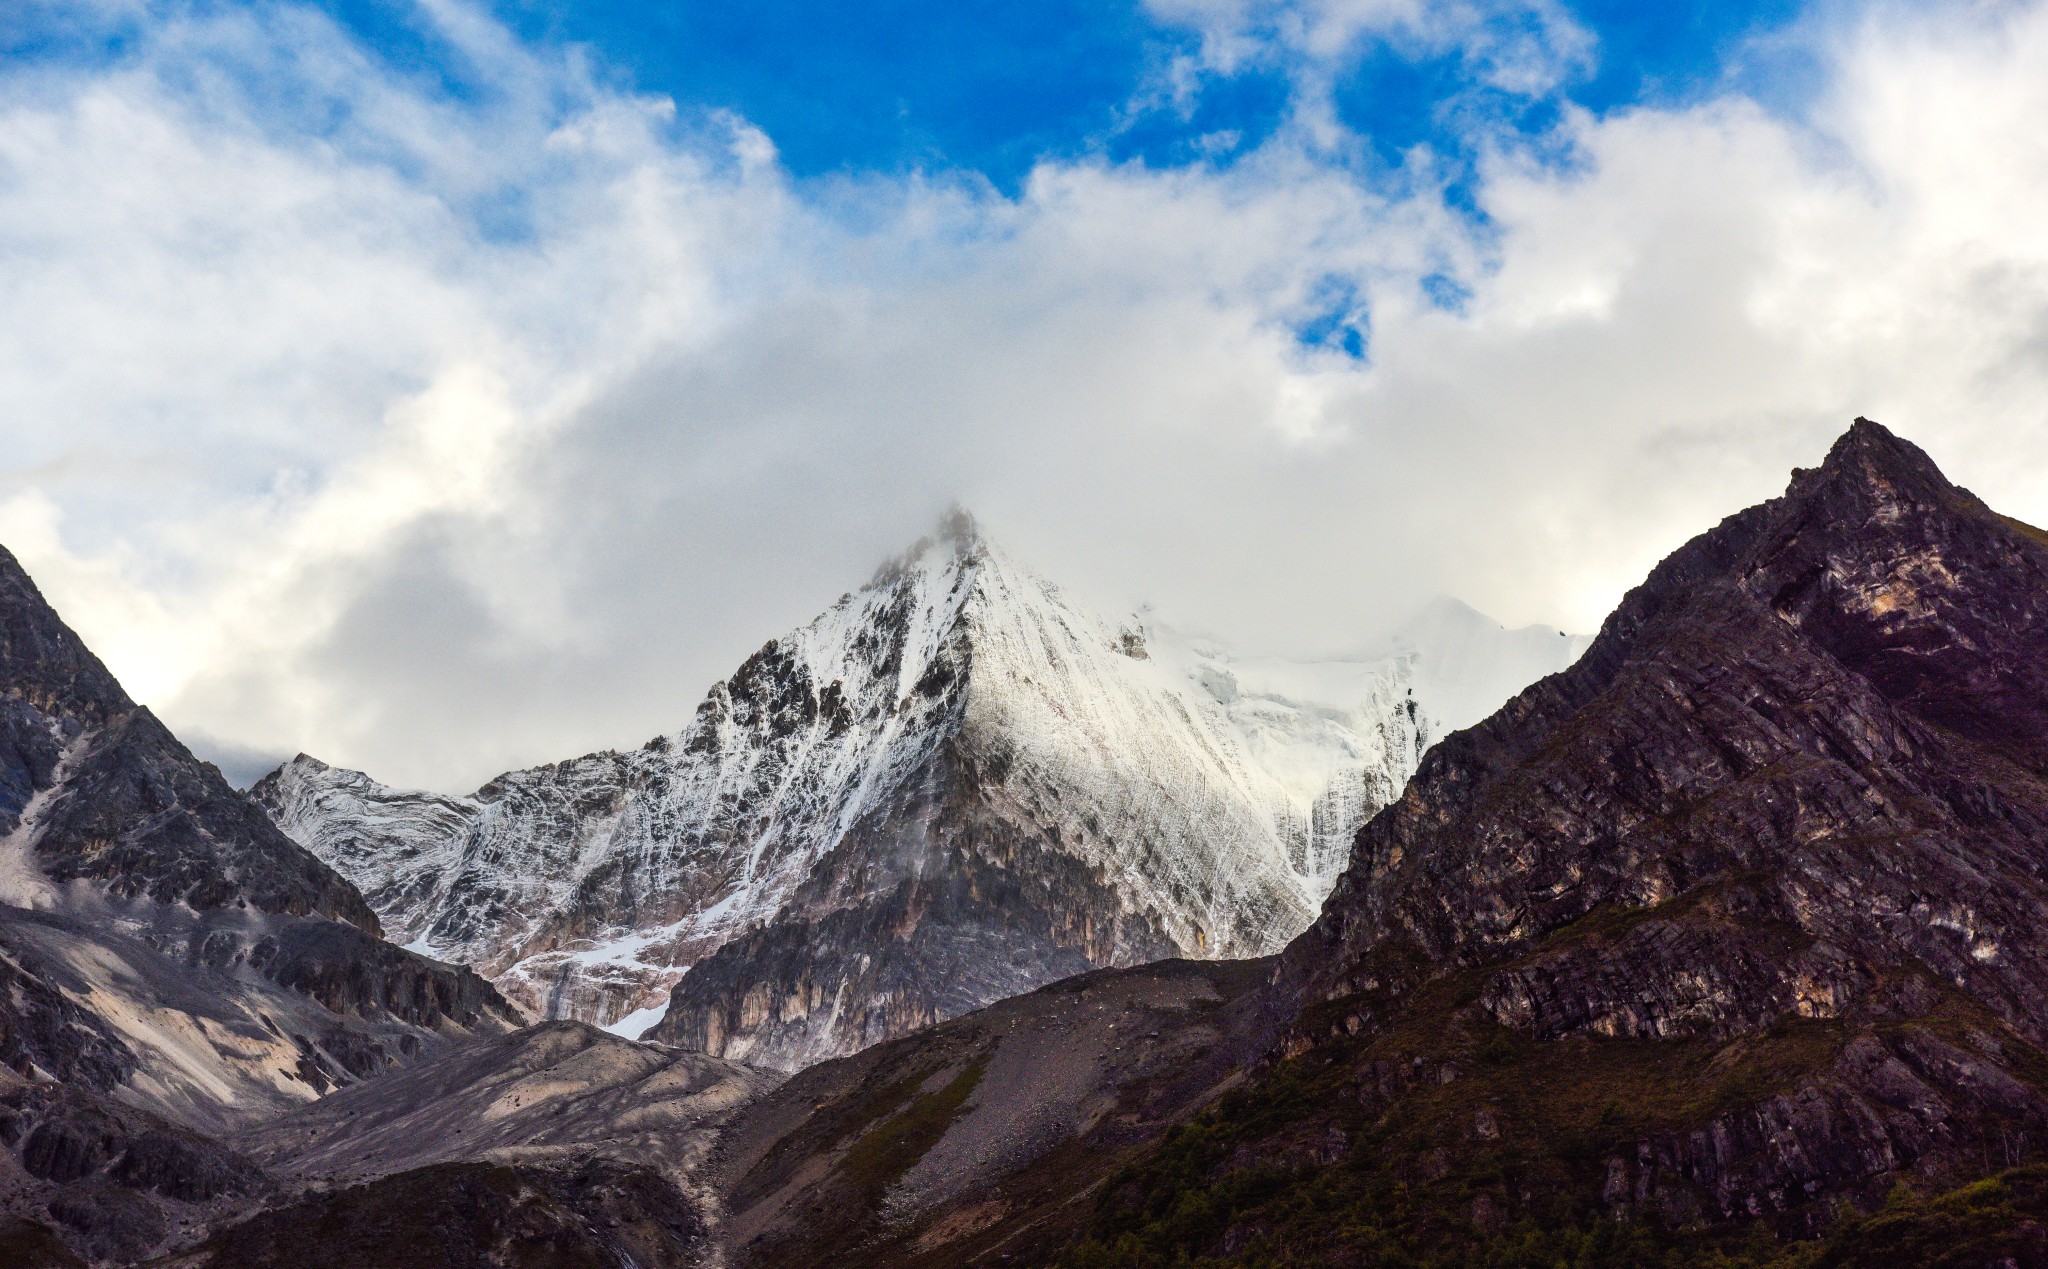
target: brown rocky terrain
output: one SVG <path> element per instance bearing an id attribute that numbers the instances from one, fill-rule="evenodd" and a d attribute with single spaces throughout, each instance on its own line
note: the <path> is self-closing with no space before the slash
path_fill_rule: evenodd
<path id="1" fill-rule="evenodd" d="M 233 1145 L 88 1093 L 55 1084 L 0 1083 L 0 1137 L 15 1153 L 0 1157 L 0 1187 L 54 1220 L 0 1227 L 0 1251 L 10 1265 L 136 1264 L 250 1269 L 316 1266 L 677 1266 L 716 1263 L 717 1196 L 703 1183 L 719 1128 L 783 1078 L 702 1054 L 627 1041 L 579 1023 L 552 1023 L 460 1044 L 234 1134 Z"/>
<path id="2" fill-rule="evenodd" d="M 850 1057 L 810 1068 L 737 1116 L 721 1141 L 715 1181 L 725 1189 L 729 1217 L 720 1234 L 734 1263 L 787 1266 L 958 1264 L 1011 1253 L 1020 1221 L 1037 1233 L 1080 1228 L 1090 1209 L 1073 1203 L 1072 1180 L 1120 1152 L 1153 1139 L 1235 1081 L 1257 988 L 1271 963 L 1172 961 L 1075 977 Z"/>
<path id="3" fill-rule="evenodd" d="M 164 1261 L 175 1266 L 447 1265 L 687 1265 L 709 1257 L 716 1202 L 701 1180 L 717 1131 L 732 1114 L 774 1087 L 782 1077 L 701 1054 L 624 1040 L 580 1023 L 557 1022 L 476 1041 L 274 1118 L 238 1141 L 250 1161 L 266 1170 L 270 1207 L 221 1221 L 212 1236 Z"/>
<path id="4" fill-rule="evenodd" d="M 1605 1201 L 1678 1222 L 1778 1213 L 1796 1225 L 1821 1220 L 1836 1197 L 1874 1198 L 1904 1175 L 1948 1182 L 2033 1155 L 2048 1121 L 2038 1065 L 2048 1026 L 2048 542 L 1950 484 L 1919 449 L 1861 420 L 1815 471 L 1798 473 L 1785 497 L 1737 516 L 1681 549 L 1623 602 L 1581 664 L 1536 686 L 1489 721 L 1438 746 L 1399 803 L 1369 825 L 1321 922 L 1287 953 L 1270 1006 L 1297 1050 L 1333 1032 L 1371 1034 L 1433 985 L 1464 977 L 1469 997 L 1447 1021 L 1526 1042 L 1701 1046 L 1725 1054 L 1798 1042 L 1806 1068 L 1780 1092 L 1681 1132 L 1644 1135 L 1606 1163 Z"/>
<path id="5" fill-rule="evenodd" d="M 240 1139 L 244 1150 L 280 1177 L 326 1182 L 359 1181 L 444 1162 L 574 1161 L 601 1153 L 666 1169 L 679 1184 L 688 1183 L 710 1146 L 713 1128 L 780 1082 L 782 1076 L 695 1052 L 628 1041 L 580 1023 L 556 1022 L 484 1039 L 273 1118 Z"/>

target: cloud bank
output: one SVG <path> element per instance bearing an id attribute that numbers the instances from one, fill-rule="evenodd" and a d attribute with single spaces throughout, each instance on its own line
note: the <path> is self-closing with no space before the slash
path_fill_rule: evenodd
<path id="1" fill-rule="evenodd" d="M 1561 10 L 1159 0 L 1154 11 L 1203 37 L 1176 90 L 1193 94 L 1244 57 L 1299 66 L 1298 122 L 1232 160 L 1163 168 L 1085 159 L 1043 162 L 1013 198 L 961 172 L 792 180 L 748 121 L 621 90 L 575 51 L 524 46 L 458 0 L 424 5 L 464 90 L 384 62 L 309 9 L 106 6 L 74 17 L 135 24 L 116 51 L 25 66 L 0 78 L 0 317 L 0 536 L 138 696 L 217 755 L 246 765 L 301 749 L 405 783 L 464 789 L 500 769 L 669 731 L 748 650 L 831 602 L 959 498 L 1016 552 L 1104 607 L 1142 602 L 1258 647 L 1314 652 L 1363 645 L 1435 593 L 1451 592 L 1504 619 L 1589 629 L 1651 562 L 1719 516 L 1774 492 L 1859 412 L 1906 433 L 2002 510 L 2048 521 L 2048 12 L 2036 4 L 1939 17 L 1907 9 L 1803 28 L 1827 74 L 1811 111 L 1790 119 L 1731 92 L 1677 108 L 1562 112 L 1537 136 L 1472 119 L 1477 177 L 1460 183 L 1425 149 L 1391 169 L 1359 162 L 1316 94 L 1361 40 L 1453 47 L 1500 92 L 1551 94 L 1598 51 Z"/>

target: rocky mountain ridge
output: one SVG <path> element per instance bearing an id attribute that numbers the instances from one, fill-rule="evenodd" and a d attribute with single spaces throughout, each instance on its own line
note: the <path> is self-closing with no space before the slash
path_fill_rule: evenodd
<path id="1" fill-rule="evenodd" d="M 51 609 L 12 556 L 0 549 L 0 1153 L 0 1211 L 49 1220 L 76 1246 L 99 1258 L 126 1259 L 162 1241 L 191 1210 L 249 1199 L 264 1189 L 259 1173 L 212 1137 L 475 1034 L 502 1030 L 516 1021 L 509 1004 L 473 973 L 406 953 L 379 938 L 377 917 L 356 889 L 289 838 L 132 699 Z"/>
<path id="2" fill-rule="evenodd" d="M 782 1076 L 561 1021 L 445 1047 L 316 1100 L 202 1132 L 93 1090 L 125 1078 L 79 1015 L 149 973 L 204 1032 L 190 993 L 206 987 L 137 938 L 130 968 L 46 999 L 33 977 L 9 979 L 9 1036 L 28 1018 L 68 1075 L 0 1075 L 0 1201 L 40 1224 L 0 1224 L 0 1257 L 32 1266 L 130 1262 L 154 1248 L 191 1269 L 531 1263 L 950 1269 L 966 1266 L 1580 1265 L 1586 1269 L 2010 1269 L 2048 1262 L 2048 1037 L 2041 1006 L 2048 931 L 2048 534 L 1994 514 L 1898 437 L 1860 420 L 1818 469 L 1679 550 L 1622 603 L 1584 659 L 1431 749 L 1401 797 L 1370 819 L 1322 917 L 1277 958 L 1156 962 L 1081 974 Z M 923 929 L 987 930 L 985 909 L 1002 874 L 968 850 L 948 873 L 912 875 L 913 910 L 874 905 L 913 946 Z M 152 900 L 135 891 L 92 913 L 0 907 L 0 926 L 115 948 Z M 1002 844 L 969 797 L 911 800 L 938 839 Z M 917 788 L 941 790 L 973 750 L 952 739 Z M 251 918 L 361 934 L 326 917 L 264 912 Z M 278 972 L 276 1008 L 307 999 Z"/>
<path id="3" fill-rule="evenodd" d="M 1997 515 L 1882 427 L 1860 420 L 1815 470 L 1796 473 L 1784 497 L 1733 517 L 1675 553 L 1623 602 L 1581 661 L 1432 748 L 1405 792 L 1362 828 L 1351 865 L 1315 925 L 1235 995 L 1189 982 L 1160 998 L 1170 967 L 1098 972 L 802 1074 L 741 1117 L 733 1130 L 731 1251 L 738 1265 L 1051 1266 L 1537 1264 L 1795 1269 L 1912 1264 L 1998 1269 L 2048 1258 L 2048 1029 L 2048 726 L 2048 534 Z M 1046 1035 L 1074 1035 L 1071 1055 L 1036 1051 Z M 991 1085 L 1006 1048 L 1035 1053 Z"/>

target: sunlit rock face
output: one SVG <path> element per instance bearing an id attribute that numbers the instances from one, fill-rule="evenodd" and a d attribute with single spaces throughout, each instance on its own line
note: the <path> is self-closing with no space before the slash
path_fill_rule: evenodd
<path id="1" fill-rule="evenodd" d="M 638 1030 L 668 1011 L 654 1038 L 791 1070 L 1086 969 L 1176 956 L 1245 957 L 1276 951 L 1307 926 L 1344 863 L 1358 825 L 1397 794 L 1444 719 L 1426 689 L 1440 679 L 1453 709 L 1505 673 L 1499 697 L 1574 657 L 1580 645 L 1552 631 L 1508 632 L 1462 606 L 1439 605 L 1420 624 L 1457 653 L 1434 660 L 1410 638 L 1381 655 L 1315 663 L 1236 657 L 1218 643 L 1137 618 L 1108 622 L 1006 555 L 961 512 L 810 624 L 766 645 L 711 691 L 688 726 L 630 753 L 602 753 L 502 776 L 466 798 L 403 791 L 301 756 L 254 790 L 280 826 L 361 887 L 397 940 L 479 969 L 532 1012 Z"/>

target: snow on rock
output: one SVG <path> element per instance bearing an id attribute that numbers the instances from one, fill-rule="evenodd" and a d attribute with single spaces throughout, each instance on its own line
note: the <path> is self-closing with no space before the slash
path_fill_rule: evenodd
<path id="1" fill-rule="evenodd" d="M 669 1011 L 655 1036 L 785 1068 L 830 1056 L 1091 965 L 1135 963 L 1165 955 L 1244 958 L 1276 951 L 1308 925 L 1345 863 L 1357 827 L 1400 791 L 1432 737 L 1488 712 L 1532 679 L 1567 665 L 1581 645 L 1547 630 L 1507 631 L 1462 605 L 1438 604 L 1379 656 L 1314 663 L 1249 657 L 1141 617 L 1110 624 L 1004 554 L 961 512 L 807 626 L 769 643 L 711 691 L 688 726 L 630 753 L 608 752 L 502 775 L 466 798 L 397 790 L 301 755 L 253 790 L 278 824 L 361 888 L 397 942 L 477 968 L 535 1014 L 637 1028 Z M 669 1005 L 677 981 L 728 944 L 749 963 L 702 974 Z M 919 926 L 945 929 L 920 964 Z"/>

